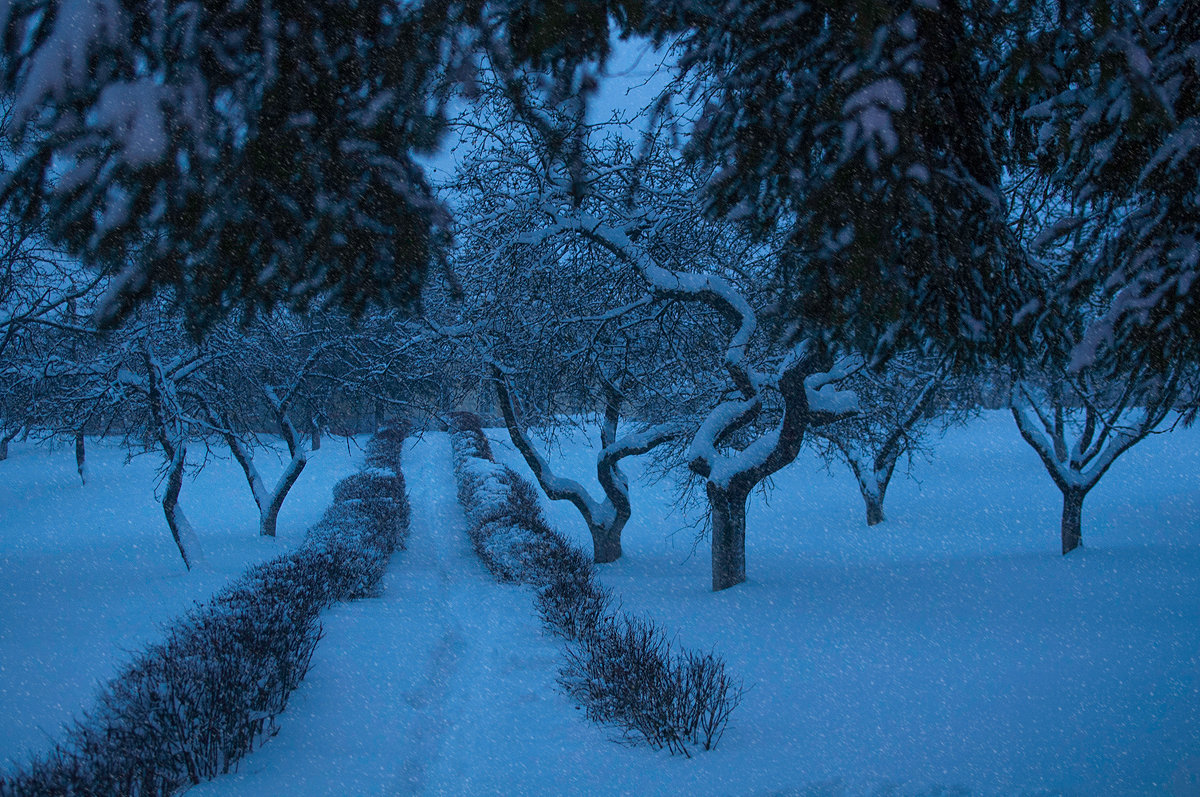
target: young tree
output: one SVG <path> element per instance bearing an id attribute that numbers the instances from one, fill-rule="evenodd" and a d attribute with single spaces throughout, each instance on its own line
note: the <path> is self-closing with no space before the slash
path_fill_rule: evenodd
<path id="1" fill-rule="evenodd" d="M 189 371 L 199 365 L 200 358 L 179 358 L 167 363 L 161 362 L 148 343 L 144 342 L 141 354 L 144 370 L 141 378 L 124 373 L 121 382 L 138 392 L 144 392 L 151 424 L 149 430 L 160 447 L 166 460 L 166 485 L 161 501 L 166 521 L 186 567 L 189 571 L 204 560 L 197 535 L 179 503 L 187 457 L 187 447 L 193 421 L 185 405 L 179 387 L 179 382 L 187 377 Z"/>
<path id="2" fill-rule="evenodd" d="M 881 370 L 859 368 L 841 384 L 858 396 L 859 412 L 848 418 L 813 428 L 813 438 L 825 459 L 836 458 L 845 463 L 853 473 L 865 504 L 867 526 L 874 526 L 885 521 L 883 506 L 886 493 L 897 464 L 920 450 L 931 428 L 948 408 L 938 406 L 940 395 L 948 380 L 947 362 L 907 354 L 893 356 Z"/>
<path id="3" fill-rule="evenodd" d="M 226 324 L 214 330 L 206 340 L 207 349 L 224 354 L 214 359 L 207 370 L 204 389 L 197 391 L 198 403 L 209 426 L 224 442 L 243 471 L 260 515 L 260 535 L 275 537 L 279 510 L 306 466 L 309 456 L 294 418 L 297 404 L 308 404 L 301 417 L 312 417 L 329 402 L 316 375 L 341 341 L 310 327 L 282 309 L 236 327 Z M 259 432 L 269 428 L 278 434 L 287 448 L 288 460 L 274 487 L 269 487 L 255 464 L 254 448 L 263 444 Z"/>
<path id="4" fill-rule="evenodd" d="M 282 399 L 274 387 L 264 383 L 261 387 L 262 395 L 274 416 L 277 428 L 287 447 L 289 459 L 274 488 L 269 488 L 256 467 L 252 449 L 234 429 L 227 414 L 223 415 L 206 404 L 205 413 L 210 423 L 226 443 L 245 476 L 260 515 L 260 536 L 275 537 L 279 512 L 287 496 L 307 464 L 307 452 L 303 447 L 301 437 L 291 419 L 289 410 L 294 397 L 293 391 L 287 391 Z"/>
<path id="5" fill-rule="evenodd" d="M 1099 377 L 1088 371 L 1069 373 L 1064 369 L 1048 375 L 1047 383 L 1039 385 L 1032 379 L 1021 380 L 1014 385 L 1011 412 L 1022 437 L 1035 451 L 1063 496 L 1061 527 L 1062 554 L 1067 554 L 1082 544 L 1082 507 L 1086 497 L 1120 455 L 1155 431 L 1169 415 L 1178 396 L 1179 372 L 1145 375 L 1135 370 L 1127 374 L 1123 382 L 1110 381 L 1108 373 Z"/>
<path id="6" fill-rule="evenodd" d="M 211 330 L 203 347 L 214 355 L 193 391 L 208 427 L 225 443 L 243 471 L 260 514 L 260 535 L 275 537 L 279 511 L 306 466 L 311 449 L 305 448 L 301 427 L 304 418 L 315 427 L 315 419 L 346 412 L 360 413 L 364 406 L 390 404 L 407 407 L 420 376 L 403 354 L 413 337 L 395 321 L 370 312 L 355 322 L 333 313 L 309 320 L 282 309 L 241 324 L 226 323 Z M 264 430 L 281 437 L 288 455 L 284 469 L 273 487 L 267 484 L 255 463 L 255 449 L 264 447 Z"/>

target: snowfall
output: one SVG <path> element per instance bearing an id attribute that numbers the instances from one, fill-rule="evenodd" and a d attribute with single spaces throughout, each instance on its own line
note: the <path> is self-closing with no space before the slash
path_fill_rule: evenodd
<path id="1" fill-rule="evenodd" d="M 807 451 L 754 499 L 747 532 L 749 582 L 719 594 L 710 593 L 707 549 L 696 541 L 699 508 L 676 509 L 677 483 L 634 479 L 634 517 L 625 531 L 625 558 L 599 571 L 626 611 L 643 614 L 670 630 L 679 644 L 716 651 L 745 683 L 746 694 L 718 748 L 686 758 L 614 742 L 614 731 L 592 725 L 554 683 L 561 647 L 541 630 L 528 590 L 493 582 L 472 552 L 457 503 L 447 435 L 429 432 L 407 444 L 404 468 L 413 510 L 410 544 L 393 558 L 381 596 L 330 608 L 311 671 L 280 719 L 280 733 L 243 761 L 238 772 L 191 790 L 196 795 L 570 794 L 803 795 L 1200 795 L 1200 427 L 1151 437 L 1120 459 L 1085 503 L 1084 548 L 1064 558 L 1058 552 L 1059 494 L 1006 413 L 988 413 L 943 438 L 890 487 L 885 524 L 869 529 L 850 471 L 825 465 Z M 0 468 L 0 768 L 49 748 L 69 719 L 86 711 L 96 691 L 176 616 L 251 565 L 295 546 L 330 501 L 332 485 L 362 461 L 356 442 L 333 440 L 315 454 L 281 513 L 277 540 L 257 537 L 257 512 L 236 462 L 215 457 L 184 489 L 182 502 L 205 547 L 205 567 L 186 573 L 155 501 L 157 463 L 150 457 L 127 458 L 113 442 L 89 441 L 89 482 L 81 486 L 71 449 L 18 444 Z M 594 451 L 579 433 L 554 448 L 555 465 L 583 481 Z M 587 532 L 572 506 L 546 503 L 550 522 L 586 548 Z M 497 457 L 527 473 L 502 434 L 493 432 Z"/>

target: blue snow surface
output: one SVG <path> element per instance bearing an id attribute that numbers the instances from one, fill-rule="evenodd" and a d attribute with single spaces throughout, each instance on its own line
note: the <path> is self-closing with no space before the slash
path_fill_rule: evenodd
<path id="1" fill-rule="evenodd" d="M 1198 795 L 1200 784 L 1200 428 L 1153 436 L 1124 455 L 1088 497 L 1084 511 L 1084 548 L 1064 558 L 1058 552 L 1059 494 L 1006 413 L 995 411 L 951 431 L 888 490 L 886 523 L 870 529 L 852 475 L 805 452 L 752 501 L 747 537 L 749 581 L 719 594 L 710 592 L 706 541 L 695 544 L 703 504 L 678 508 L 679 480 L 645 481 L 641 463 L 631 463 L 634 515 L 624 533 L 625 558 L 599 571 L 626 611 L 648 616 L 674 633 L 678 644 L 717 651 L 748 688 L 718 749 L 686 759 L 613 742 L 613 731 L 590 725 L 554 684 L 559 645 L 539 629 L 527 590 L 493 583 L 471 555 L 456 507 L 446 437 L 432 432 L 409 444 L 405 472 L 414 506 L 410 549 L 397 553 L 381 596 L 330 610 L 310 677 L 294 695 L 276 738 L 243 762 L 236 775 L 202 785 L 196 794 L 498 794 L 893 795 Z M 217 462 L 184 490 L 184 502 L 212 561 L 208 572 L 184 574 L 153 498 L 153 474 L 96 454 L 94 483 L 80 488 L 69 452 L 18 446 L 0 469 L 0 763 L 47 747 L 62 723 L 87 706 L 92 689 L 175 613 L 272 549 L 253 536 L 257 515 L 235 465 Z M 355 458 L 332 446 L 316 454 L 295 497 L 298 511 L 275 548 L 300 535 Z M 556 468 L 594 488 L 594 431 L 565 434 L 549 451 Z M 550 521 L 584 547 L 591 543 L 572 506 L 545 502 Z M 502 431 L 491 430 L 498 459 L 529 473 Z"/>

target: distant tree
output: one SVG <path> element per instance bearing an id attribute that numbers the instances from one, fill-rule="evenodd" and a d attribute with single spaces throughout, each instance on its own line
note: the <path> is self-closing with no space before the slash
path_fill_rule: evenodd
<path id="1" fill-rule="evenodd" d="M 1159 428 L 1171 412 L 1179 395 L 1180 372 L 1174 369 L 1165 374 L 1130 371 L 1121 382 L 1111 380 L 1111 370 L 1098 376 L 1089 369 L 1070 371 L 1063 369 L 1046 374 L 1040 381 L 1030 376 L 1017 382 L 1013 387 L 1011 412 L 1023 439 L 1032 447 L 1063 496 L 1061 530 L 1062 554 L 1066 554 L 1083 544 L 1082 509 L 1085 497 L 1123 453 Z"/>
<path id="2" fill-rule="evenodd" d="M 1102 231 L 1109 229 L 1107 213 L 1091 202 L 1083 202 L 1053 179 L 1026 170 L 1010 189 L 1018 214 L 1014 227 L 1041 260 L 1055 285 L 1047 285 L 1043 293 L 1049 300 L 1033 339 L 1041 353 L 1010 368 L 1010 410 L 1023 439 L 1032 447 L 1063 496 L 1061 538 L 1063 555 L 1082 544 L 1082 509 L 1085 498 L 1119 456 L 1160 427 L 1178 402 L 1189 367 L 1185 361 L 1164 362 L 1136 341 L 1120 335 L 1088 343 L 1096 323 L 1110 312 L 1114 298 L 1094 283 L 1091 295 L 1085 295 L 1077 284 L 1069 291 L 1055 289 L 1070 282 L 1076 264 L 1089 259 L 1107 245 Z M 1084 347 L 1090 349 L 1086 358 L 1079 355 Z"/>
<path id="3" fill-rule="evenodd" d="M 481 84 L 475 112 L 461 120 L 461 165 L 448 193 L 464 206 L 454 268 L 466 298 L 440 310 L 430 303 L 431 317 L 442 317 L 437 327 L 460 353 L 475 360 L 480 400 L 494 399 L 511 438 L 549 499 L 568 501 L 578 509 L 592 537 L 595 562 L 613 562 L 622 555 L 622 532 L 632 514 L 628 483 L 621 466 L 627 458 L 650 452 L 681 434 L 676 419 L 652 417 L 642 404 L 670 349 L 653 341 L 661 328 L 635 274 L 601 248 L 580 236 L 566 235 L 533 245 L 524 236 L 541 234 L 547 218 L 541 205 L 571 196 L 581 186 L 589 196 L 608 191 L 613 185 L 598 186 L 603 173 L 572 173 L 572 163 L 540 141 L 547 125 L 569 128 L 580 120 L 551 106 L 539 106 L 537 122 L 531 120 L 532 106 L 517 114 L 502 100 L 503 88 L 496 82 Z M 594 468 L 602 493 L 597 499 L 584 485 L 557 472 L 534 439 L 534 428 L 551 439 L 565 426 L 598 430 L 600 445 Z M 602 126 L 587 130 L 579 145 L 590 148 L 605 134 Z M 613 139 L 608 143 L 628 153 L 629 147 Z M 587 160 L 605 156 L 587 151 Z"/>
<path id="4" fill-rule="evenodd" d="M 320 419 L 336 418 L 339 423 L 351 421 L 345 414 L 359 415 L 365 407 L 391 406 L 401 415 L 412 411 L 427 362 L 414 363 L 415 336 L 406 329 L 404 322 L 372 311 L 355 321 L 336 312 L 306 319 L 282 308 L 243 323 L 226 323 L 211 329 L 202 346 L 214 355 L 195 387 L 196 399 L 211 432 L 224 442 L 243 471 L 260 514 L 260 534 L 275 537 L 280 508 L 306 466 L 310 451 L 315 451 Z M 255 449 L 271 448 L 275 436 L 282 440 L 288 454 L 285 467 L 274 486 L 268 486 L 255 462 Z M 306 448 L 303 431 L 310 428 L 312 445 Z"/>
<path id="5" fill-rule="evenodd" d="M 207 338 L 214 349 L 237 350 L 237 356 L 221 358 L 207 379 L 221 386 L 221 391 L 200 391 L 198 398 L 206 420 L 227 446 L 244 473 L 260 515 L 260 536 L 276 537 L 278 515 L 285 499 L 307 465 L 307 451 L 292 416 L 293 407 L 302 394 L 301 389 L 318 359 L 319 351 L 306 354 L 298 341 L 281 329 L 288 321 L 282 313 L 276 313 L 244 330 L 224 330 Z M 288 460 L 274 487 L 268 487 L 255 464 L 252 443 L 260 441 L 255 431 L 264 408 L 287 448 Z"/>
<path id="6" fill-rule="evenodd" d="M 143 307 L 111 334 L 103 335 L 84 329 L 64 329 L 40 341 L 41 369 L 31 423 L 43 434 L 73 438 L 81 477 L 86 475 L 84 434 L 122 433 L 133 450 L 157 450 L 163 458 L 164 487 L 161 499 L 165 519 L 186 567 L 191 570 L 204 559 L 198 538 L 180 503 L 189 444 L 204 437 L 205 425 L 197 397 L 203 390 L 204 371 L 218 355 L 190 340 L 180 328 L 179 319 L 168 312 L 168 304 L 160 301 Z"/>
<path id="7" fill-rule="evenodd" d="M 600 448 L 596 456 L 596 475 L 604 497 L 599 501 L 579 482 L 555 474 L 546 458 L 539 453 L 529 434 L 528 427 L 519 411 L 502 369 L 495 365 L 493 373 L 500 409 L 511 439 L 531 469 L 540 486 L 551 500 L 567 500 L 579 510 L 593 539 L 593 558 L 596 563 L 614 562 L 622 556 L 622 531 L 632 515 L 628 481 L 620 466 L 622 460 L 649 452 L 678 435 L 677 428 L 669 424 L 618 432 L 625 398 L 619 387 L 610 382 L 606 384 L 600 420 Z"/>
<path id="8" fill-rule="evenodd" d="M 890 358 L 886 366 L 876 370 L 861 367 L 841 383 L 843 389 L 852 390 L 858 399 L 859 411 L 850 417 L 815 427 L 811 436 L 819 452 L 827 459 L 837 459 L 847 465 L 854 475 L 865 504 L 867 526 L 873 526 L 885 521 L 883 506 L 888 487 L 898 464 L 922 450 L 933 427 L 949 423 L 950 413 L 962 414 L 964 410 L 942 406 L 943 392 L 949 383 L 948 363 L 910 354 L 899 354 Z"/>

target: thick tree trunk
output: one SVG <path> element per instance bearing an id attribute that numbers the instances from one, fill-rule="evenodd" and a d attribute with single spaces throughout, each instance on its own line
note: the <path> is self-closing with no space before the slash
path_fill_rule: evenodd
<path id="1" fill-rule="evenodd" d="M 322 443 L 322 434 L 320 425 L 318 422 L 314 421 L 312 425 L 311 438 L 311 450 L 316 451 L 320 450 Z"/>
<path id="2" fill-rule="evenodd" d="M 594 556 L 593 561 L 597 564 L 605 564 L 617 561 L 623 556 L 622 539 L 623 530 L 631 515 L 631 505 L 627 493 L 624 489 L 624 480 L 613 465 L 609 470 L 605 479 L 605 471 L 601 468 L 601 483 L 605 487 L 607 497 L 614 510 L 612 521 L 606 525 L 597 524 L 590 528 L 593 541 Z"/>
<path id="3" fill-rule="evenodd" d="M 1062 554 L 1067 554 L 1082 544 L 1082 507 L 1086 492 L 1081 490 L 1070 489 L 1063 492 L 1063 506 L 1061 526 Z"/>
<path id="4" fill-rule="evenodd" d="M 712 590 L 718 592 L 746 581 L 746 567 L 745 544 L 747 491 L 722 488 L 710 481 L 707 485 L 707 494 L 710 506 L 712 533 Z"/>
<path id="5" fill-rule="evenodd" d="M 86 454 L 84 437 L 82 432 L 78 432 L 75 437 L 75 454 L 77 465 L 77 471 L 83 484 L 86 485 L 87 481 L 86 460 Z"/>
<path id="6" fill-rule="evenodd" d="M 622 557 L 621 530 L 611 527 L 593 527 L 591 531 L 594 551 L 594 563 L 599 564 L 613 563 Z"/>
<path id="7" fill-rule="evenodd" d="M 278 508 L 272 504 L 269 508 L 263 511 L 260 520 L 260 536 L 275 538 L 277 535 L 277 530 Z"/>
<path id="8" fill-rule="evenodd" d="M 606 524 L 596 524 L 590 529 L 593 540 L 594 556 L 593 561 L 597 564 L 605 564 L 615 562 L 623 556 L 621 539 L 624 528 L 631 516 L 632 506 L 629 498 L 627 482 L 619 467 L 618 462 L 602 455 L 597 462 L 597 478 L 605 494 L 607 503 L 612 509 L 611 521 Z M 607 445 L 612 443 L 613 434 L 602 433 L 602 442 Z M 611 426 L 615 430 L 615 418 Z"/>
<path id="9" fill-rule="evenodd" d="M 882 498 L 881 496 L 866 494 L 864 492 L 864 498 L 866 509 L 867 524 L 869 527 L 877 525 L 885 521 Z"/>
<path id="10" fill-rule="evenodd" d="M 0 461 L 5 461 L 9 455 L 9 438 L 5 437 L 0 437 Z"/>

